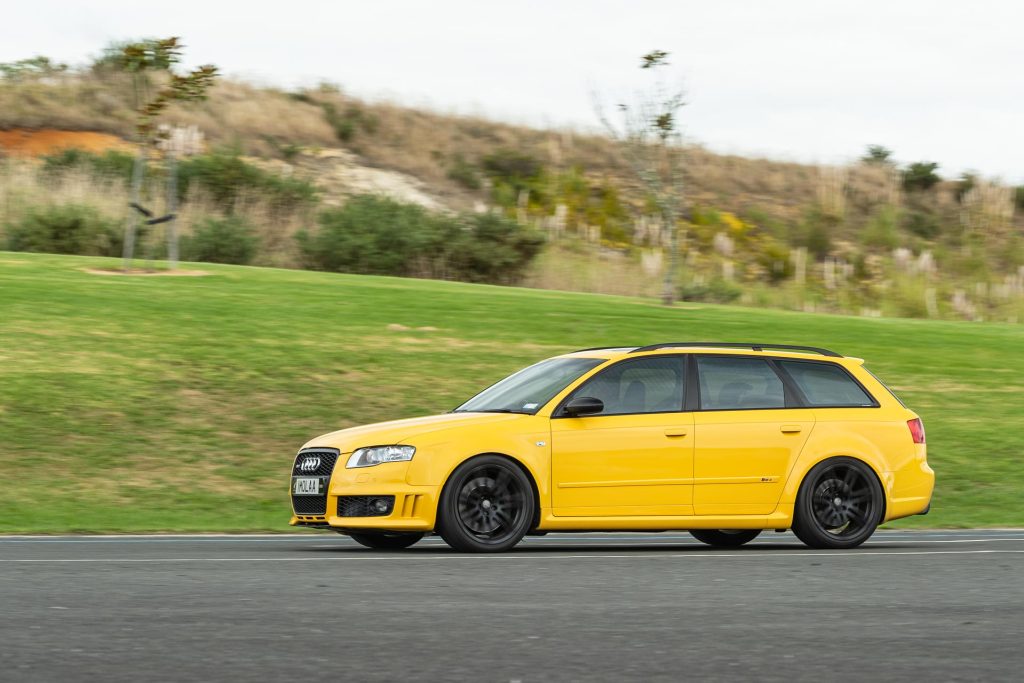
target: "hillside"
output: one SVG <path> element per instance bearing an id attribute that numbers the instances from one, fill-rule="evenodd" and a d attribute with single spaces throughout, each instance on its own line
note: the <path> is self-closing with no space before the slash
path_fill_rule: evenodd
<path id="1" fill-rule="evenodd" d="M 432 281 L 187 263 L 188 276 L 126 276 L 93 272 L 118 265 L 111 259 L 0 253 L 0 481 L 18 482 L 0 497 L 0 531 L 283 530 L 288 516 L 287 469 L 297 447 L 315 434 L 356 424 L 446 411 L 483 387 L 530 362 L 575 348 L 684 339 L 755 340 L 820 345 L 861 357 L 924 418 L 938 483 L 932 514 L 898 523 L 903 526 L 1024 526 L 1021 418 L 1015 397 L 1024 391 L 1024 330 L 1016 325 L 859 318 L 692 304 L 664 308 L 647 300 Z"/>
<path id="2" fill-rule="evenodd" d="M 652 224 L 647 197 L 631 172 L 618 145 L 605 137 L 566 130 L 542 130 L 352 98 L 332 85 L 292 92 L 226 80 L 217 83 L 207 101 L 174 107 L 164 118 L 167 123 L 197 127 L 210 150 L 239 155 L 246 163 L 317 187 L 317 202 L 287 212 L 269 211 L 252 187 L 241 204 L 213 205 L 201 191 L 186 197 L 181 228 L 189 235 L 206 217 L 237 213 L 259 244 L 248 262 L 259 265 L 309 267 L 294 243 L 294 234 L 314 224 L 321 207 L 339 205 L 358 193 L 380 193 L 442 213 L 498 211 L 545 234 L 548 246 L 519 280 L 532 287 L 650 296 L 657 293 L 667 259 L 664 234 Z M 905 167 L 884 159 L 838 167 L 822 167 L 714 154 L 696 145 L 687 150 L 687 194 L 691 211 L 680 224 L 683 267 L 676 281 L 682 299 L 874 316 L 1010 321 L 1024 320 L 1024 192 L 978 176 L 942 180 L 927 164 Z M 124 76 L 94 66 L 0 78 L 0 128 L 9 136 L 53 131 L 103 133 L 121 142 L 132 136 L 133 120 Z M 41 201 L 90 205 L 112 222 L 123 219 L 126 189 L 102 174 L 40 175 L 33 160 L 8 146 L 8 161 L 0 165 L 0 232 L 25 219 Z M 155 203 L 163 195 L 158 176 L 147 189 Z"/>

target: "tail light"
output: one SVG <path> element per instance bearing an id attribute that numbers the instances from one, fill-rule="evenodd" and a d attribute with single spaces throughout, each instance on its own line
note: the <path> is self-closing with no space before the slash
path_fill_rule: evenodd
<path id="1" fill-rule="evenodd" d="M 925 444 L 925 432 L 922 420 L 919 417 L 914 419 L 908 420 L 907 424 L 913 440 L 915 444 Z"/>

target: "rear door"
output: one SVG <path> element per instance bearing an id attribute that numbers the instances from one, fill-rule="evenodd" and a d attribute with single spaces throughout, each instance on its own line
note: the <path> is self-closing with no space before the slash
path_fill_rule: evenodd
<path id="1" fill-rule="evenodd" d="M 781 496 L 787 473 L 806 442 L 814 423 L 813 411 L 798 406 L 798 396 L 784 381 L 771 360 L 761 356 L 717 355 L 695 355 L 691 378 L 698 390 L 697 410 L 694 414 L 695 445 L 694 456 L 694 514 L 699 515 L 761 515 L 773 512 Z"/>

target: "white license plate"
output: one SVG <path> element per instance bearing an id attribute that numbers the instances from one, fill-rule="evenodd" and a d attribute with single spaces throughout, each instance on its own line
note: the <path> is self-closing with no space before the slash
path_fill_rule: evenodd
<path id="1" fill-rule="evenodd" d="M 313 477 L 309 478 L 298 477 L 293 480 L 293 495 L 319 495 L 322 493 L 321 488 L 321 479 Z"/>

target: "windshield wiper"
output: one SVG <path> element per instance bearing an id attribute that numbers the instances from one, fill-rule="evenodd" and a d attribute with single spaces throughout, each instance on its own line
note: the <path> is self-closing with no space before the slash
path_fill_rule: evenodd
<path id="1" fill-rule="evenodd" d="M 489 409 L 466 411 L 459 411 L 462 412 L 470 412 L 493 413 L 523 414 L 530 414 L 525 411 L 500 408 L 494 409 Z"/>

